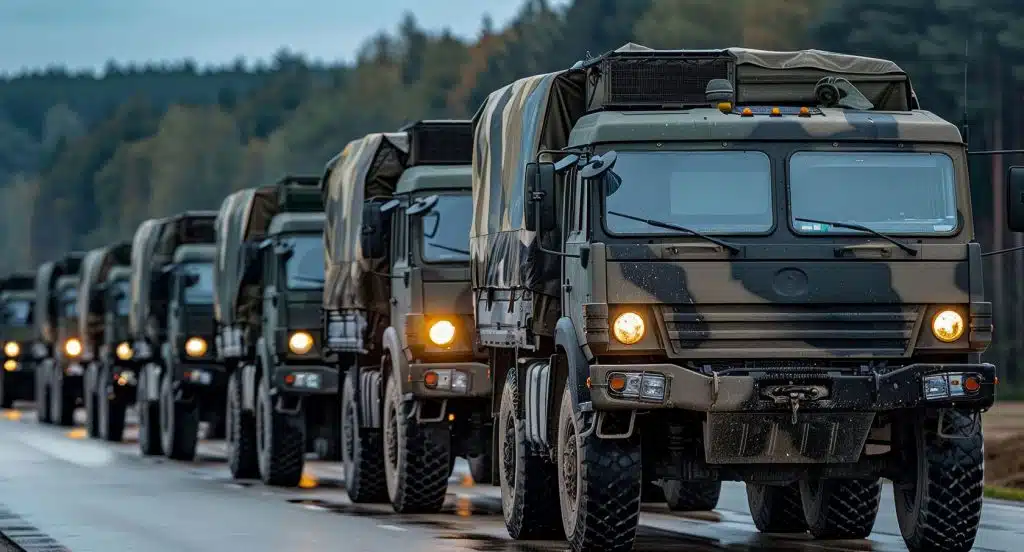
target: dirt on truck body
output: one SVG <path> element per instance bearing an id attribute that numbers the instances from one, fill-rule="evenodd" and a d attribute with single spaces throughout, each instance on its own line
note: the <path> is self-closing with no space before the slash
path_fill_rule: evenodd
<path id="1" fill-rule="evenodd" d="M 754 522 L 763 532 L 810 533 L 819 538 L 867 537 L 877 515 L 882 476 L 893 480 L 900 528 L 910 550 L 970 550 L 980 521 L 983 473 L 980 413 L 994 402 L 995 367 L 979 360 L 992 338 L 991 305 L 983 298 L 981 249 L 974 239 L 965 145 L 956 127 L 920 107 L 908 76 L 891 61 L 815 51 L 656 51 L 632 44 L 563 71 L 521 79 L 491 94 L 476 116 L 473 172 L 474 220 L 471 239 L 477 332 L 489 350 L 494 373 L 495 461 L 508 531 L 516 539 L 564 533 L 574 550 L 629 550 L 634 542 L 641 500 L 661 494 L 675 509 L 714 509 L 722 480 L 745 481 Z"/>

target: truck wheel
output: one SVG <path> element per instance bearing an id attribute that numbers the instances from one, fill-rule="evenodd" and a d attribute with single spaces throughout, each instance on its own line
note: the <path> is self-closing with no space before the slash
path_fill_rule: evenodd
<path id="1" fill-rule="evenodd" d="M 474 483 L 485 485 L 492 483 L 492 456 L 490 452 L 486 452 L 482 454 L 468 457 L 467 460 L 470 469 L 470 473 Z"/>
<path id="2" fill-rule="evenodd" d="M 269 485 L 285 487 L 296 487 L 300 482 L 304 466 L 306 443 L 306 428 L 303 413 L 289 414 L 275 411 L 270 392 L 269 377 L 265 370 L 260 376 L 256 408 L 257 446 L 260 473 L 262 481 Z"/>
<path id="3" fill-rule="evenodd" d="M 826 480 L 801 481 L 799 485 L 802 501 L 802 506 L 809 531 L 815 538 L 832 540 L 845 539 L 864 539 L 870 535 L 878 512 L 881 495 L 881 482 L 876 479 L 872 481 L 856 480 L 824 479 Z"/>
<path id="4" fill-rule="evenodd" d="M 805 532 L 808 527 L 803 511 L 801 496 L 798 484 L 794 483 L 781 486 L 775 486 L 763 484 L 747 483 L 746 490 L 750 512 L 756 527 L 760 532 L 785 534 Z"/>
<path id="5" fill-rule="evenodd" d="M 381 503 L 389 501 L 385 474 L 382 436 L 381 432 L 359 427 L 357 412 L 359 406 L 356 401 L 354 379 L 359 368 L 352 368 L 347 371 L 344 382 L 342 400 L 342 460 L 345 473 L 346 489 L 352 503 Z"/>
<path id="6" fill-rule="evenodd" d="M 671 511 L 711 511 L 717 507 L 721 492 L 722 485 L 721 481 L 708 482 L 704 481 L 688 482 L 673 480 L 662 482 L 666 501 Z"/>
<path id="7" fill-rule="evenodd" d="M 258 455 L 256 441 L 256 423 L 253 413 L 245 411 L 242 407 L 242 395 L 241 366 L 230 374 L 227 392 L 227 405 L 225 417 L 227 453 L 229 469 L 234 479 L 253 479 L 259 477 Z"/>
<path id="8" fill-rule="evenodd" d="M 981 519 L 984 478 L 984 444 L 980 416 L 949 409 L 942 417 L 942 433 L 953 438 L 939 436 L 939 419 L 931 416 L 909 428 L 904 451 L 911 471 L 909 483 L 897 485 L 894 490 L 897 521 L 908 549 L 912 552 L 936 551 L 949 552 L 969 551 L 973 546 Z"/>
<path id="9" fill-rule="evenodd" d="M 395 511 L 401 513 L 435 513 L 441 510 L 447 493 L 451 452 L 451 437 L 447 422 L 418 423 L 415 418 L 416 402 L 403 400 L 395 377 L 389 377 L 386 386 L 383 421 L 384 425 L 384 465 L 388 495 Z"/>
<path id="10" fill-rule="evenodd" d="M 568 542 L 575 552 L 597 550 L 626 552 L 632 550 L 636 536 L 639 520 L 643 479 L 640 441 L 636 435 L 626 439 L 600 439 L 594 431 L 585 436 L 579 419 L 573 412 L 571 391 L 567 388 L 563 394 L 558 427 L 558 482 L 562 520 Z"/>
<path id="11" fill-rule="evenodd" d="M 170 371 L 169 369 L 162 379 L 160 394 L 160 424 L 161 444 L 165 455 L 170 459 L 188 461 L 194 460 L 198 442 L 198 433 L 200 418 L 198 400 L 194 398 L 191 402 L 178 402 L 174 396 Z"/>
<path id="12" fill-rule="evenodd" d="M 37 415 L 37 422 L 44 424 L 51 424 L 51 416 L 50 407 L 51 403 L 50 392 L 50 388 L 45 379 L 48 367 L 45 362 L 41 362 L 37 367 L 36 382 L 36 394 L 35 407 Z"/>
<path id="13" fill-rule="evenodd" d="M 98 403 L 98 389 L 100 384 L 97 378 L 97 368 L 93 365 L 88 368 L 83 383 L 83 396 L 85 405 L 86 417 L 86 425 L 87 433 L 90 438 L 98 438 L 100 435 L 100 425 L 97 407 Z"/>
<path id="14" fill-rule="evenodd" d="M 110 370 L 104 366 L 99 369 L 97 396 L 97 405 L 100 431 L 100 437 L 106 441 L 117 442 L 122 441 L 125 422 L 126 405 L 112 396 L 109 389 L 111 378 Z"/>
<path id="15" fill-rule="evenodd" d="M 559 525 L 558 508 L 558 488 L 557 469 L 544 452 L 525 438 L 525 420 L 518 419 L 519 392 L 515 367 L 508 371 L 501 399 L 498 424 L 499 450 L 498 464 L 503 516 L 510 536 L 516 540 L 550 539 L 565 534 Z"/>
<path id="16" fill-rule="evenodd" d="M 147 377 L 148 371 L 145 367 L 141 370 L 137 392 L 136 408 L 139 418 L 139 434 L 138 439 L 142 455 L 150 456 L 161 455 L 162 451 L 159 423 L 160 413 L 158 402 L 151 401 L 147 398 L 149 382 Z"/>
<path id="17" fill-rule="evenodd" d="M 62 378 L 56 378 L 52 398 L 52 415 L 54 423 L 60 426 L 69 427 L 74 425 L 75 397 L 69 393 L 63 383 Z"/>

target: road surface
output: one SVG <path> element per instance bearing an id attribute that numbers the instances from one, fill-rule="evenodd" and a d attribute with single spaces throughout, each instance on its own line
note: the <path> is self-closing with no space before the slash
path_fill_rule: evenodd
<path id="1" fill-rule="evenodd" d="M 310 462 L 301 489 L 287 490 L 266 487 L 258 482 L 233 482 L 224 461 L 224 443 L 202 442 L 198 462 L 188 463 L 141 457 L 131 429 L 127 443 L 113 444 L 87 439 L 84 430 L 39 425 L 29 410 L 7 410 L 0 419 L 0 532 L 27 552 L 281 552 L 321 552 L 327 550 L 350 552 L 423 551 L 533 552 L 567 550 L 565 542 L 510 542 L 501 518 L 499 491 L 493 486 L 473 486 L 464 464 L 457 465 L 444 513 L 436 515 L 396 515 L 388 505 L 356 506 L 347 501 L 338 464 Z M 726 483 L 718 511 L 690 515 L 670 514 L 664 507 L 644 507 L 636 551 L 894 551 L 905 550 L 894 516 L 891 491 L 886 488 L 883 506 L 870 541 L 826 542 L 761 535 L 756 531 L 749 516 L 743 485 Z M 987 501 L 975 551 L 1019 551 L 1024 540 L 1024 510 L 1010 503 Z"/>

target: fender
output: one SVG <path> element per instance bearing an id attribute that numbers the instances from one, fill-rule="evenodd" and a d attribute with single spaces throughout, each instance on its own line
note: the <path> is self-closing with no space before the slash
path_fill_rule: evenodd
<path id="1" fill-rule="evenodd" d="M 143 369 L 144 375 L 142 379 L 145 383 L 145 399 L 150 402 L 155 402 L 159 401 L 160 388 L 160 384 L 162 373 L 162 366 L 158 363 L 152 362 L 145 365 Z"/>
<path id="2" fill-rule="evenodd" d="M 567 378 L 566 385 L 569 390 L 572 401 L 573 412 L 578 415 L 581 411 L 581 405 L 585 405 L 582 410 L 589 410 L 589 404 L 591 400 L 590 390 L 587 386 L 587 380 L 589 376 L 589 364 L 578 340 L 578 335 L 571 319 L 567 317 L 563 317 L 558 320 L 555 329 L 555 344 L 565 351 L 567 364 Z M 553 382 L 552 388 L 558 390 L 557 382 Z M 555 401 L 559 401 L 561 397 L 554 397 Z"/>
<path id="3" fill-rule="evenodd" d="M 385 378 L 393 377 L 397 377 L 402 395 L 412 392 L 412 384 L 408 380 L 408 371 L 409 363 L 397 332 L 394 328 L 389 326 L 383 333 L 382 344 L 384 349 L 389 355 L 391 359 L 391 375 L 385 374 Z"/>

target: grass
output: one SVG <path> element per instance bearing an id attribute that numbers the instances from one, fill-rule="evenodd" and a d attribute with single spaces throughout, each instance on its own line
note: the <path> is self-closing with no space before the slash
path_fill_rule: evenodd
<path id="1" fill-rule="evenodd" d="M 1024 489 L 990 486 L 986 486 L 984 490 L 984 494 L 986 497 L 1004 500 L 1017 501 L 1024 502 Z"/>

